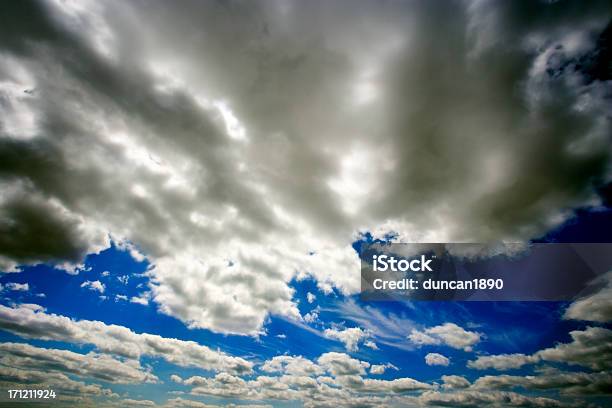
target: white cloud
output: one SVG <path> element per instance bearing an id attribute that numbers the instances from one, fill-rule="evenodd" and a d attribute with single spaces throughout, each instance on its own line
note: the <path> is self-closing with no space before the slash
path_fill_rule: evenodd
<path id="1" fill-rule="evenodd" d="M 323 369 L 319 366 L 311 361 L 301 356 L 276 356 L 266 362 L 261 366 L 262 371 L 269 372 L 278 372 L 286 374 L 301 376 L 307 376 L 323 374 Z"/>
<path id="2" fill-rule="evenodd" d="M 112 390 L 104 388 L 98 384 L 85 384 L 84 382 L 74 380 L 65 374 L 57 372 L 30 370 L 0 366 L 0 377 L 6 385 L 18 387 L 20 385 L 27 384 L 34 387 L 53 389 L 60 398 L 65 400 L 71 397 L 76 397 L 80 398 L 94 396 L 113 396 Z"/>
<path id="3" fill-rule="evenodd" d="M 308 323 L 313 323 L 317 321 L 318 319 L 318 312 L 315 310 L 312 311 L 307 313 L 303 316 L 304 321 Z"/>
<path id="4" fill-rule="evenodd" d="M 369 363 L 355 359 L 344 353 L 329 352 L 321 355 L 317 360 L 318 364 L 331 374 L 334 376 L 355 375 L 361 375 L 365 374 L 365 369 L 369 367 Z"/>
<path id="5" fill-rule="evenodd" d="M 537 356 L 533 356 L 516 353 L 514 354 L 507 354 L 488 356 L 479 356 L 474 360 L 468 361 L 467 366 L 470 368 L 481 370 L 493 368 L 500 371 L 519 368 L 526 364 L 531 364 L 540 360 Z"/>
<path id="6" fill-rule="evenodd" d="M 438 353 L 428 353 L 425 357 L 425 361 L 427 365 L 433 366 L 436 365 L 443 366 L 447 366 L 451 363 L 450 362 L 449 358 L 445 356 Z"/>
<path id="7" fill-rule="evenodd" d="M 531 364 L 543 361 L 557 362 L 588 367 L 594 370 L 604 370 L 612 367 L 612 330 L 600 327 L 588 327 L 584 330 L 574 330 L 569 333 L 572 339 L 570 343 L 559 343 L 554 346 L 539 351 L 531 355 L 517 354 L 507 354 L 488 356 L 480 356 L 476 359 L 468 362 L 468 367 L 478 369 L 490 369 L 505 370 L 519 368 L 526 364 Z"/>
<path id="8" fill-rule="evenodd" d="M 86 288 L 93 291 L 97 291 L 100 293 L 104 293 L 105 291 L 105 285 L 98 280 L 94 281 L 85 281 L 79 286 L 82 288 Z"/>
<path id="9" fill-rule="evenodd" d="M 436 391 L 426 392 L 418 398 L 421 405 L 438 407 L 442 406 L 453 407 L 469 407 L 492 406 L 515 407 L 564 407 L 570 407 L 571 405 L 562 403 L 552 398 L 531 396 L 526 396 L 513 392 L 491 391 L 461 390 L 453 392 L 440 392 Z"/>
<path id="10" fill-rule="evenodd" d="M 377 350 L 379 349 L 377 345 L 374 341 L 370 340 L 365 340 L 363 343 L 364 346 L 369 348 L 373 350 Z"/>
<path id="11" fill-rule="evenodd" d="M 130 298 L 130 302 L 133 303 L 139 304 L 144 306 L 148 306 L 150 297 L 150 292 L 146 292 L 144 293 L 143 293 L 138 296 L 133 296 Z"/>
<path id="12" fill-rule="evenodd" d="M 408 337 L 409 340 L 416 345 L 420 346 L 423 345 L 436 345 L 441 343 L 440 339 L 429 335 L 420 331 L 413 329 L 411 333 Z"/>
<path id="13" fill-rule="evenodd" d="M 58 372 L 115 383 L 154 383 L 159 380 L 156 376 L 143 369 L 137 361 L 133 360 L 122 361 L 107 355 L 93 353 L 81 354 L 66 350 L 51 349 L 35 347 L 27 344 L 3 343 L 0 346 L 0 364 L 5 366 L 47 372 Z"/>
<path id="14" fill-rule="evenodd" d="M 375 364 L 371 365 L 370 370 L 370 374 L 378 375 L 383 374 L 388 369 L 399 370 L 396 366 L 390 363 L 385 363 L 387 364 L 378 364 L 380 365 Z"/>
<path id="15" fill-rule="evenodd" d="M 310 292 L 308 292 L 307 295 L 307 299 L 308 303 L 312 304 L 316 299 L 316 295 Z"/>
<path id="16" fill-rule="evenodd" d="M 472 346 L 478 343 L 481 337 L 481 333 L 466 330 L 453 323 L 444 323 L 442 325 L 431 327 L 421 331 L 414 329 L 408 337 L 411 342 L 418 346 L 427 345 L 434 345 L 443 344 L 456 349 L 462 349 L 465 351 L 472 351 Z"/>
<path id="17" fill-rule="evenodd" d="M 370 335 L 359 327 L 355 327 L 353 328 L 349 328 L 342 330 L 333 328 L 324 330 L 324 336 L 328 338 L 337 340 L 343 343 L 348 351 L 358 351 L 358 343 L 360 342 Z"/>
<path id="18" fill-rule="evenodd" d="M 465 377 L 456 375 L 444 375 L 441 377 L 443 381 L 443 389 L 456 389 L 467 388 L 472 384 L 468 381 Z"/>
<path id="19" fill-rule="evenodd" d="M 175 374 L 173 374 L 170 376 L 170 380 L 176 383 L 177 383 L 181 384 L 183 381 L 183 379 L 179 376 Z"/>
<path id="20" fill-rule="evenodd" d="M 84 320 L 76 321 L 64 316 L 45 313 L 44 311 L 20 306 L 13 308 L 0 305 L 0 328 L 25 338 L 70 342 L 77 344 L 92 344 L 101 352 L 110 353 L 129 358 L 137 359 L 143 356 L 160 357 L 171 363 L 181 366 L 197 367 L 208 370 L 244 373 L 251 371 L 253 364 L 239 357 L 233 357 L 194 342 L 168 338 L 146 333 L 138 334 L 125 327 L 116 325 L 108 325 L 102 322 Z"/>
<path id="21" fill-rule="evenodd" d="M 582 298 L 572 303 L 565 312 L 564 318 L 569 319 L 591 321 L 605 323 L 612 321 L 612 271 L 611 271 L 600 277 L 594 283 L 602 286 L 599 290 L 592 294 Z"/>
<path id="22" fill-rule="evenodd" d="M 599 395 L 606 394 L 612 385 L 612 375 L 608 372 L 589 373 L 579 372 L 564 372 L 553 369 L 545 372 L 539 375 L 515 376 L 506 375 L 492 376 L 486 376 L 478 378 L 472 386 L 476 389 L 483 389 L 488 390 L 521 388 L 529 390 L 559 390 L 562 395 Z"/>
<path id="23" fill-rule="evenodd" d="M 29 291 L 29 285 L 30 284 L 26 283 L 21 284 L 21 283 L 10 282 L 5 284 L 5 288 L 12 291 Z"/>
<path id="24" fill-rule="evenodd" d="M 561 343 L 553 347 L 542 350 L 536 353 L 536 356 L 543 360 L 584 366 L 589 367 L 595 370 L 604 370 L 612 368 L 612 330 L 599 327 L 588 327 L 584 330 L 574 330 L 569 333 L 572 339 L 571 343 Z"/>

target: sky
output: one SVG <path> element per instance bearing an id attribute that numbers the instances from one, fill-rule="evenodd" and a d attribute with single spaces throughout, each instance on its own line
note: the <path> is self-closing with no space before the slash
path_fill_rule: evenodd
<path id="1" fill-rule="evenodd" d="M 9 388 L 54 389 L 58 406 L 150 407 L 446 407 L 604 407 L 612 404 L 612 273 L 604 274 L 584 296 L 567 302 L 365 302 L 360 298 L 359 247 L 366 242 L 612 242 L 612 71 L 612 7 L 608 1 L 244 1 L 47 1 L 3 2 L 0 9 L 0 397 L 6 407 Z"/>

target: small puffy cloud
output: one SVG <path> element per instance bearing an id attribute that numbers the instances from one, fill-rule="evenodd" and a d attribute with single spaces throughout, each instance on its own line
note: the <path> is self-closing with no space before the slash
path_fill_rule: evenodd
<path id="1" fill-rule="evenodd" d="M 355 327 L 342 330 L 333 328 L 324 330 L 325 337 L 337 340 L 343 343 L 348 351 L 358 351 L 358 343 L 369 336 L 367 332 L 358 327 Z"/>
<path id="2" fill-rule="evenodd" d="M 308 303 L 312 304 L 316 299 L 316 295 L 310 292 L 308 292 L 307 295 L 307 299 Z"/>
<path id="3" fill-rule="evenodd" d="M 462 349 L 465 351 L 471 351 L 473 345 L 477 344 L 481 338 L 481 333 L 466 330 L 453 323 L 445 323 L 445 324 L 428 328 L 423 331 L 414 329 L 408 337 L 411 342 L 417 346 L 430 345 L 436 345 L 443 344 L 456 349 Z"/>
<path id="4" fill-rule="evenodd" d="M 441 343 L 441 340 L 435 337 L 426 334 L 414 328 L 408 338 L 412 343 L 418 346 L 427 345 L 436 345 Z"/>
<path id="5" fill-rule="evenodd" d="M 181 384 L 183 381 L 183 379 L 179 376 L 175 374 L 173 374 L 170 376 L 170 380 L 173 382 Z"/>
<path id="6" fill-rule="evenodd" d="M 282 356 L 276 356 L 271 359 L 266 361 L 261 367 L 261 370 L 265 372 L 278 372 L 283 374 L 287 374 L 299 376 L 310 376 L 323 374 L 324 370 L 320 366 L 301 356 L 288 356 L 284 355 Z"/>
<path id="7" fill-rule="evenodd" d="M 369 348 L 373 350 L 377 350 L 379 349 L 377 345 L 374 341 L 370 340 L 365 340 L 363 343 L 364 346 Z"/>
<path id="8" fill-rule="evenodd" d="M 593 283 L 602 286 L 597 292 L 573 302 L 565 311 L 564 318 L 568 319 L 590 321 L 605 323 L 612 321 L 612 271 L 611 271 L 600 277 Z"/>
<path id="9" fill-rule="evenodd" d="M 305 322 L 309 323 L 313 323 L 317 321 L 318 319 L 318 311 L 317 313 L 316 309 L 305 314 L 303 318 Z"/>
<path id="10" fill-rule="evenodd" d="M 20 283 L 10 282 L 5 284 L 5 288 L 8 290 L 15 291 L 28 291 L 29 289 L 29 284 L 27 283 Z"/>
<path id="11" fill-rule="evenodd" d="M 524 354 L 517 353 L 513 354 L 507 354 L 488 356 L 479 356 L 474 360 L 468 361 L 467 366 L 470 368 L 481 370 L 489 369 L 493 369 L 501 371 L 512 369 L 517 369 L 526 364 L 531 364 L 540 360 L 537 356 L 526 355 Z"/>
<path id="12" fill-rule="evenodd" d="M 446 356 L 436 353 L 428 353 L 425 357 L 425 361 L 427 365 L 432 366 L 436 365 L 443 366 L 447 366 L 450 364 L 450 360 Z"/>
<path id="13" fill-rule="evenodd" d="M 470 383 L 465 377 L 456 375 L 443 375 L 442 377 L 443 385 L 442 385 L 444 389 L 460 389 L 469 387 Z"/>
<path id="14" fill-rule="evenodd" d="M 93 291 L 97 291 L 100 293 L 104 293 L 105 291 L 105 285 L 98 280 L 94 281 L 85 281 L 79 286 L 82 288 L 86 288 Z"/>
<path id="15" fill-rule="evenodd" d="M 330 352 L 321 355 L 317 360 L 318 364 L 335 377 L 340 376 L 352 376 L 365 374 L 365 369 L 369 367 L 369 363 L 355 359 L 344 353 Z"/>
<path id="16" fill-rule="evenodd" d="M 375 364 L 371 365 L 370 370 L 370 374 L 377 375 L 385 374 L 383 373 L 388 369 L 399 370 L 396 366 L 390 363 L 386 363 L 388 364 Z"/>
<path id="17" fill-rule="evenodd" d="M 357 376 L 348 376 L 339 379 L 339 382 L 349 388 L 362 392 L 385 393 L 404 393 L 412 391 L 416 391 L 429 390 L 433 388 L 431 384 L 424 383 L 414 379 L 405 377 L 391 380 L 367 379 Z"/>
<path id="18" fill-rule="evenodd" d="M 127 301 L 128 299 L 129 298 L 125 295 L 118 294 L 116 295 L 115 296 L 115 301 Z"/>
<path id="19" fill-rule="evenodd" d="M 133 303 L 139 304 L 144 306 L 148 306 L 150 297 L 150 292 L 146 292 L 144 293 L 143 293 L 138 296 L 134 296 L 130 298 L 130 302 Z"/>

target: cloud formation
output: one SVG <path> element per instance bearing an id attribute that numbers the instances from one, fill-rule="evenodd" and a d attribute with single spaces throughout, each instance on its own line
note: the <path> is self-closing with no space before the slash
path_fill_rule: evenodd
<path id="1" fill-rule="evenodd" d="M 462 349 L 467 352 L 472 351 L 472 347 L 480 341 L 481 333 L 466 330 L 455 324 L 447 322 L 441 325 L 428 328 L 423 331 L 413 329 L 408 338 L 412 343 L 418 346 L 429 345 L 437 345 L 442 344 L 457 349 Z"/>
<path id="2" fill-rule="evenodd" d="M 135 247 L 150 260 L 151 299 L 163 313 L 179 318 L 190 326 L 225 333 L 258 335 L 270 313 L 300 319 L 290 282 L 295 277 L 313 276 L 323 292 L 356 293 L 359 289 L 357 255 L 349 244 L 364 230 L 380 236 L 394 230 L 403 241 L 464 241 L 523 240 L 537 237 L 566 219 L 574 207 L 596 205 L 595 185 L 610 181 L 609 113 L 608 83 L 596 45 L 612 14 L 608 2 L 592 2 L 588 8 L 564 7 L 549 2 L 521 3 L 456 2 L 445 6 L 430 2 L 390 3 L 383 8 L 375 2 L 339 3 L 319 2 L 195 3 L 178 8 L 156 1 L 143 8 L 129 2 L 85 3 L 56 2 L 11 4 L 0 25 L 0 269 L 14 272 L 22 265 L 46 262 L 76 273 L 85 255 L 110 247 L 110 240 Z"/>
<path id="3" fill-rule="evenodd" d="M 171 363 L 186 367 L 198 367 L 206 370 L 245 373 L 251 372 L 253 364 L 241 358 L 230 356 L 220 351 L 216 351 L 192 341 L 185 341 L 144 333 L 138 334 L 125 327 L 116 325 L 108 325 L 100 321 L 74 320 L 64 316 L 46 313 L 40 306 L 30 307 L 22 305 L 12 308 L 0 305 L 0 327 L 4 330 L 25 338 L 53 341 L 61 341 L 78 344 L 92 344 L 101 352 L 114 354 L 125 358 L 138 359 L 142 356 L 160 357 Z"/>

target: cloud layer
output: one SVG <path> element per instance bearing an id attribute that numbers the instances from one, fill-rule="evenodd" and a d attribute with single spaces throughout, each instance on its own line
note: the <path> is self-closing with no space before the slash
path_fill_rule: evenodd
<path id="1" fill-rule="evenodd" d="M 609 83 L 600 68 L 597 40 L 612 15 L 607 2 L 592 2 L 587 9 L 543 3 L 456 2 L 442 6 L 432 2 L 352 3 L 262 1 L 257 3 L 199 3 L 177 8 L 160 1 L 141 7 L 125 2 L 60 2 L 11 4 L 1 23 L 0 58 L 0 267 L 7 272 L 27 263 L 50 262 L 74 272 L 85 255 L 109 247 L 111 238 L 150 259 L 151 297 L 160 310 L 198 328 L 237 334 L 259 334 L 269 312 L 300 319 L 289 282 L 294 277 L 314 276 L 322 290 L 355 293 L 359 288 L 357 257 L 350 245 L 361 230 L 382 234 L 395 230 L 403 241 L 478 241 L 533 238 L 562 222 L 573 207 L 597 204 L 593 186 L 609 180 Z"/>

